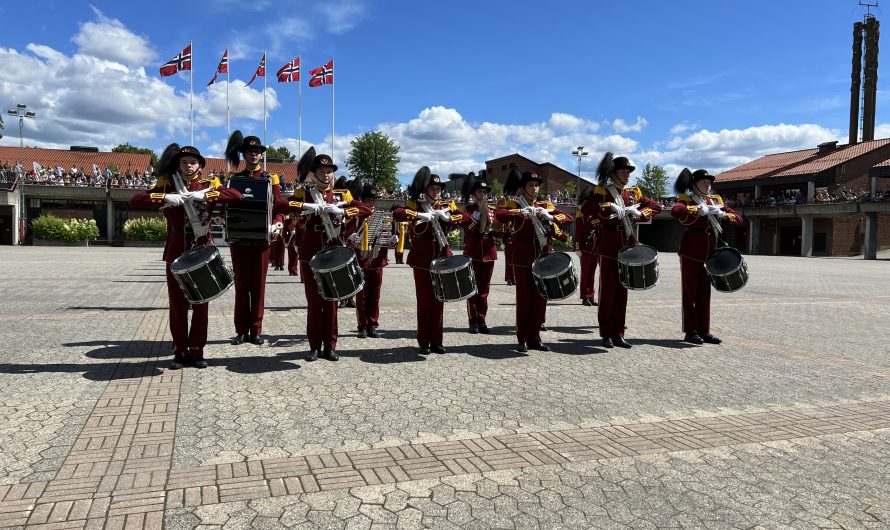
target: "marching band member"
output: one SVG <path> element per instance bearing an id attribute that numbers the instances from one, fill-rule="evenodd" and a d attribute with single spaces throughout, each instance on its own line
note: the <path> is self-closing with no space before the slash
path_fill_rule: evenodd
<path id="1" fill-rule="evenodd" d="M 530 349 L 549 352 L 550 348 L 542 343 L 540 333 L 545 320 L 547 300 L 539 294 L 532 275 L 531 267 L 535 259 L 551 251 L 552 232 L 548 227 L 544 234 L 548 244 L 543 248 L 539 248 L 532 217 L 537 217 L 544 224 L 554 223 L 567 224 L 573 221 L 572 216 L 558 209 L 548 200 L 537 200 L 542 180 L 535 172 L 527 171 L 519 175 L 519 170 L 514 167 L 508 176 L 504 195 L 517 195 L 525 198 L 529 207 L 521 208 L 516 200 L 508 200 L 495 213 L 496 218 L 502 222 L 512 224 L 513 253 L 512 260 L 516 285 L 516 327 L 518 343 L 517 351 L 526 352 Z"/>
<path id="2" fill-rule="evenodd" d="M 284 226 L 282 232 L 282 236 L 284 240 L 287 251 L 287 268 L 290 276 L 298 276 L 299 272 L 298 249 L 297 244 L 299 231 L 301 230 L 299 217 L 291 214 L 286 214 L 284 222 Z"/>
<path id="3" fill-rule="evenodd" d="M 575 248 L 580 257 L 580 286 L 579 291 L 582 304 L 586 306 L 594 306 L 598 305 L 595 299 L 595 274 L 598 262 L 594 249 L 600 221 L 595 217 L 583 215 L 582 209 L 585 202 L 590 198 L 592 188 L 586 187 L 578 196 L 578 208 L 576 214 L 576 227 Z"/>
<path id="4" fill-rule="evenodd" d="M 710 333 L 710 309 L 711 285 L 704 265 L 709 254 L 717 248 L 717 237 L 712 219 L 717 222 L 726 221 L 739 226 L 744 223 L 742 216 L 726 206 L 719 195 L 711 194 L 711 185 L 715 178 L 702 168 L 691 173 L 689 169 L 684 169 L 676 180 L 674 189 L 678 197 L 671 213 L 685 228 L 678 251 L 681 265 L 682 309 L 682 326 L 685 334 L 684 341 L 699 345 L 705 343 L 720 344 L 721 340 Z"/>
<path id="5" fill-rule="evenodd" d="M 406 203 L 405 207 L 397 208 L 394 212 L 394 221 L 408 221 L 411 231 L 411 249 L 406 263 L 412 267 L 415 281 L 417 308 L 417 339 L 421 354 L 425 355 L 431 352 L 441 354 L 446 352 L 443 343 L 444 303 L 436 298 L 430 273 L 430 266 L 433 260 L 439 257 L 452 255 L 447 243 L 443 249 L 437 242 L 431 222 L 437 221 L 446 235 L 453 225 L 461 226 L 467 224 L 471 219 L 467 213 L 458 209 L 454 201 L 441 199 L 443 184 L 439 176 L 431 173 L 428 167 L 423 166 L 416 174 L 411 186 L 411 198 Z M 431 208 L 431 212 L 423 211 L 422 202 L 426 202 Z"/>
<path id="6" fill-rule="evenodd" d="M 190 201 L 210 218 L 215 205 L 240 201 L 241 195 L 237 190 L 222 187 L 220 181 L 215 177 L 203 178 L 201 170 L 205 165 L 205 161 L 197 148 L 190 146 L 179 147 L 175 142 L 166 148 L 159 162 L 159 178 L 154 188 L 137 193 L 131 200 L 131 206 L 138 208 L 160 207 L 167 221 L 167 234 L 163 257 L 165 263 L 169 308 L 169 325 L 173 342 L 173 359 L 168 368 L 178 369 L 185 365 L 207 368 L 203 350 L 207 340 L 208 318 L 208 304 L 193 304 L 191 323 L 189 327 L 188 314 L 189 304 L 170 268 L 171 263 L 193 246 L 212 245 L 212 235 L 204 236 L 195 241 L 191 222 L 187 217 L 183 201 Z M 188 191 L 185 195 L 177 193 L 172 179 L 182 177 L 183 184 Z"/>
<path id="7" fill-rule="evenodd" d="M 505 270 L 504 277 L 506 283 L 509 287 L 515 285 L 515 278 L 513 266 L 513 242 L 512 227 L 509 222 L 500 223 L 500 230 L 498 231 L 498 235 L 503 245 L 504 253 Z"/>
<path id="8" fill-rule="evenodd" d="M 625 348 L 630 348 L 631 344 L 624 339 L 627 299 L 627 290 L 620 282 L 617 256 L 624 246 L 635 244 L 634 234 L 626 234 L 622 219 L 629 214 L 634 220 L 648 220 L 661 211 L 660 204 L 644 196 L 638 186 L 627 187 L 630 175 L 635 168 L 626 157 L 613 157 L 612 152 L 607 152 L 597 168 L 597 187 L 582 208 L 583 215 L 599 220 L 599 231 L 594 250 L 599 260 L 600 276 L 598 319 L 601 344 L 608 349 L 616 345 Z"/>
<path id="9" fill-rule="evenodd" d="M 242 344 L 246 341 L 256 345 L 265 344 L 265 339 L 261 336 L 264 313 L 266 277 L 270 261 L 270 246 L 266 244 L 250 244 L 231 242 L 230 250 L 235 278 L 235 298 L 234 321 L 236 335 L 231 341 L 232 345 Z M 235 169 L 240 163 L 240 155 L 243 155 L 245 166 L 243 170 L 230 176 L 238 176 L 261 180 L 268 179 L 271 183 L 274 205 L 281 201 L 280 181 L 278 175 L 265 172 L 262 165 L 263 153 L 267 150 L 258 137 L 254 136 L 243 137 L 240 131 L 235 130 L 230 137 L 226 150 L 226 157 Z M 275 231 L 275 225 L 283 220 L 282 214 L 274 214 L 270 232 Z"/>
<path id="10" fill-rule="evenodd" d="M 313 157 L 315 150 L 311 147 L 303 156 L 298 164 L 301 183 L 309 174 L 309 184 L 319 191 L 324 202 L 320 204 L 315 203 L 309 190 L 298 187 L 289 199 L 288 208 L 289 213 L 306 216 L 299 245 L 300 270 L 308 306 L 306 327 L 310 348 L 306 361 L 315 361 L 321 356 L 335 362 L 340 358 L 336 352 L 338 333 L 338 302 L 321 298 L 309 261 L 330 243 L 343 244 L 340 228 L 344 220 L 363 219 L 372 213 L 369 207 L 354 199 L 348 189 L 333 189 L 334 173 L 337 169 L 330 156 L 322 154 Z M 337 231 L 337 239 L 333 242 L 327 240 L 322 216 L 328 216 Z"/>
<path id="11" fill-rule="evenodd" d="M 393 233 L 394 224 L 390 223 L 385 232 L 377 234 L 370 234 L 370 221 L 377 216 L 373 215 L 363 220 L 358 230 L 353 233 L 347 238 L 356 252 L 359 264 L 363 271 L 365 283 L 363 289 L 356 294 L 356 310 L 359 338 L 379 338 L 379 312 L 383 270 L 388 264 L 388 249 L 398 242 L 399 236 Z M 361 202 L 373 210 L 377 200 L 381 198 L 375 184 L 366 184 L 361 191 Z M 377 246 L 369 239 L 375 236 L 379 238 Z"/>
<path id="12" fill-rule="evenodd" d="M 277 235 L 272 240 L 270 247 L 270 264 L 275 271 L 283 271 L 284 268 L 286 245 L 285 241 L 282 235 Z"/>
<path id="13" fill-rule="evenodd" d="M 486 181 L 470 173 L 464 178 L 463 193 L 465 201 L 473 200 L 464 208 L 473 220 L 464 229 L 464 254 L 472 259 L 472 265 L 478 293 L 467 299 L 467 309 L 469 324 L 469 332 L 473 334 L 479 333 L 490 334 L 486 321 L 491 280 L 497 255 L 497 248 L 494 239 L 494 210 L 487 205 L 491 188 Z"/>

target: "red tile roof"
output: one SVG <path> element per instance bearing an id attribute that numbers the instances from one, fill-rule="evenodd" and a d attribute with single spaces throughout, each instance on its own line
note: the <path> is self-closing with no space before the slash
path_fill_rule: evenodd
<path id="1" fill-rule="evenodd" d="M 853 159 L 866 154 L 890 143 L 890 138 L 858 143 L 853 145 L 841 146 L 825 155 L 808 162 L 783 171 L 774 176 L 784 176 L 814 174 L 843 164 Z"/>
<path id="2" fill-rule="evenodd" d="M 818 151 L 816 148 L 797 151 L 779 153 L 767 155 L 737 167 L 718 174 L 715 178 L 717 183 L 732 181 L 747 180 L 770 175 L 780 171 L 789 166 L 804 162 L 815 157 Z"/>
<path id="3" fill-rule="evenodd" d="M 82 167 L 86 173 L 91 174 L 93 164 L 97 164 L 102 172 L 108 167 L 116 166 L 122 173 L 129 169 L 142 173 L 150 164 L 150 156 L 146 154 L 139 154 L 104 152 L 89 152 L 25 147 L 24 152 L 24 169 L 29 172 L 33 167 L 34 160 L 43 167 L 54 168 L 59 165 L 67 171 L 71 166 Z M 297 174 L 296 163 L 268 163 L 267 170 L 271 173 L 277 173 L 285 183 L 295 183 Z M 19 147 L 0 146 L 0 165 L 7 161 L 13 166 L 19 161 L 20 151 Z M 226 171 L 226 161 L 222 158 L 214 158 L 206 157 L 205 173 L 212 171 L 217 174 Z"/>
<path id="4" fill-rule="evenodd" d="M 102 172 L 109 166 L 115 166 L 124 173 L 128 169 L 141 172 L 150 165 L 150 156 L 146 154 L 114 153 L 109 152 L 88 152 L 25 147 L 24 152 L 24 169 L 28 171 L 32 170 L 34 161 L 47 169 L 59 166 L 67 170 L 72 167 L 83 168 L 86 173 L 92 174 L 92 165 L 97 164 Z M 0 163 L 8 162 L 13 166 L 19 161 L 20 151 L 19 147 L 0 146 Z"/>

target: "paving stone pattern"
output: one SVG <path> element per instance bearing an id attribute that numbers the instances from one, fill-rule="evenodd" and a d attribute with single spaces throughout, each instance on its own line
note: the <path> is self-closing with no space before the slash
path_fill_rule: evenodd
<path id="1" fill-rule="evenodd" d="M 270 271 L 265 328 L 269 346 L 230 346 L 232 292 L 212 304 L 208 370 L 166 370 L 169 348 L 163 267 L 156 249 L 48 249 L 23 247 L 0 249 L 1 287 L 8 294 L 0 334 L 0 527 L 67 528 L 625 528 L 704 527 L 884 528 L 890 526 L 890 368 L 879 326 L 890 303 L 885 262 L 751 257 L 752 280 L 743 291 L 715 299 L 714 331 L 727 341 L 719 347 L 693 347 L 678 343 L 678 268 L 671 256 L 662 256 L 662 280 L 655 290 L 631 293 L 628 320 L 632 351 L 598 348 L 595 310 L 572 299 L 550 305 L 545 339 L 555 351 L 522 355 L 512 350 L 513 295 L 497 267 L 489 317 L 493 336 L 468 335 L 462 303 L 446 305 L 446 355 L 422 357 L 415 352 L 413 288 L 408 267 L 392 265 L 385 273 L 381 339 L 357 339 L 350 310 L 340 310 L 341 362 L 305 363 L 305 300 L 298 279 Z M 61 252 L 71 273 L 58 275 Z"/>

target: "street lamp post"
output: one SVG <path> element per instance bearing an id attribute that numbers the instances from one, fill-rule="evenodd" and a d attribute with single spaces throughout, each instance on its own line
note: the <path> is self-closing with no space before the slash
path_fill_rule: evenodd
<path id="1" fill-rule="evenodd" d="M 19 211 L 20 215 L 19 226 L 19 244 L 22 244 L 24 239 L 26 220 L 24 193 L 24 177 L 25 173 L 24 158 L 24 154 L 23 131 L 25 118 L 35 119 L 36 113 L 32 111 L 28 111 L 26 105 L 20 103 L 13 109 L 8 109 L 8 114 L 19 118 L 20 138 L 20 156 L 19 165 L 21 171 L 17 178 L 17 186 L 19 186 Z"/>
<path id="2" fill-rule="evenodd" d="M 575 193 L 576 201 L 577 205 L 577 199 L 580 195 L 581 179 L 581 170 L 582 158 L 588 156 L 589 152 L 585 150 L 584 146 L 578 146 L 577 149 L 573 150 L 571 154 L 578 158 L 578 164 L 577 183 Z"/>

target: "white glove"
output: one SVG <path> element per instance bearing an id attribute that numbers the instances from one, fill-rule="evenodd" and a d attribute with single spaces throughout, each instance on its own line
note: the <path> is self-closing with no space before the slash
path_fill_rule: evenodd
<path id="1" fill-rule="evenodd" d="M 436 213 L 440 220 L 448 222 L 452 221 L 451 220 L 451 213 L 450 209 L 445 209 L 443 210 L 437 210 Z"/>
<path id="2" fill-rule="evenodd" d="M 722 206 L 716 205 L 709 205 L 707 206 L 708 210 L 708 214 L 710 215 L 714 215 L 719 217 L 722 212 L 725 215 L 722 211 Z"/>
<path id="3" fill-rule="evenodd" d="M 422 222 L 431 222 L 433 219 L 433 215 L 432 213 L 422 212 L 418 212 L 416 215 L 416 219 L 417 219 Z"/>
<path id="4" fill-rule="evenodd" d="M 481 216 L 479 211 L 474 211 L 472 215 L 472 218 L 476 221 L 478 222 L 480 220 Z"/>
<path id="5" fill-rule="evenodd" d="M 174 207 L 178 206 L 182 206 L 184 202 L 183 197 L 179 194 L 165 194 L 164 198 L 164 202 L 169 205 Z"/>
<path id="6" fill-rule="evenodd" d="M 283 227 L 282 223 L 274 223 L 269 225 L 268 230 L 269 228 L 269 234 L 273 236 L 280 234 L 280 232 Z"/>
<path id="7" fill-rule="evenodd" d="M 345 211 L 337 205 L 333 204 L 325 204 L 323 207 L 323 211 L 329 214 L 340 216 L 345 215 Z"/>
<path id="8" fill-rule="evenodd" d="M 394 234 L 389 238 L 388 243 L 390 246 L 395 246 L 399 241 L 399 236 L 395 234 Z"/>
<path id="9" fill-rule="evenodd" d="M 531 206 L 519 210 L 524 217 L 529 218 L 535 215 L 535 208 Z"/>
<path id="10" fill-rule="evenodd" d="M 625 209 L 621 207 L 615 203 L 609 203 L 611 208 L 613 212 L 613 216 L 619 219 L 619 220 L 624 219 L 625 215 Z"/>
<path id="11" fill-rule="evenodd" d="M 625 208 L 625 213 L 632 216 L 633 218 L 638 219 L 643 217 L 642 213 L 639 210 L 635 204 L 631 206 Z"/>
<path id="12" fill-rule="evenodd" d="M 302 206 L 302 210 L 301 215 L 311 215 L 316 214 L 322 211 L 323 206 L 319 204 L 311 203 L 304 203 Z"/>
<path id="13" fill-rule="evenodd" d="M 553 217 L 547 209 L 540 207 L 535 207 L 536 215 L 540 218 L 548 221 L 552 221 Z"/>
<path id="14" fill-rule="evenodd" d="M 710 214 L 710 207 L 707 205 L 701 205 L 703 206 L 699 206 L 697 212 L 699 216 L 704 217 Z"/>
<path id="15" fill-rule="evenodd" d="M 348 237 L 347 240 L 354 245 L 358 245 L 360 243 L 361 239 L 361 235 L 359 232 L 355 232 Z"/>
<path id="16" fill-rule="evenodd" d="M 202 202 L 206 200 L 206 193 L 210 190 L 201 190 L 186 192 L 188 193 L 183 194 L 183 198 L 189 199 L 189 200 Z"/>

